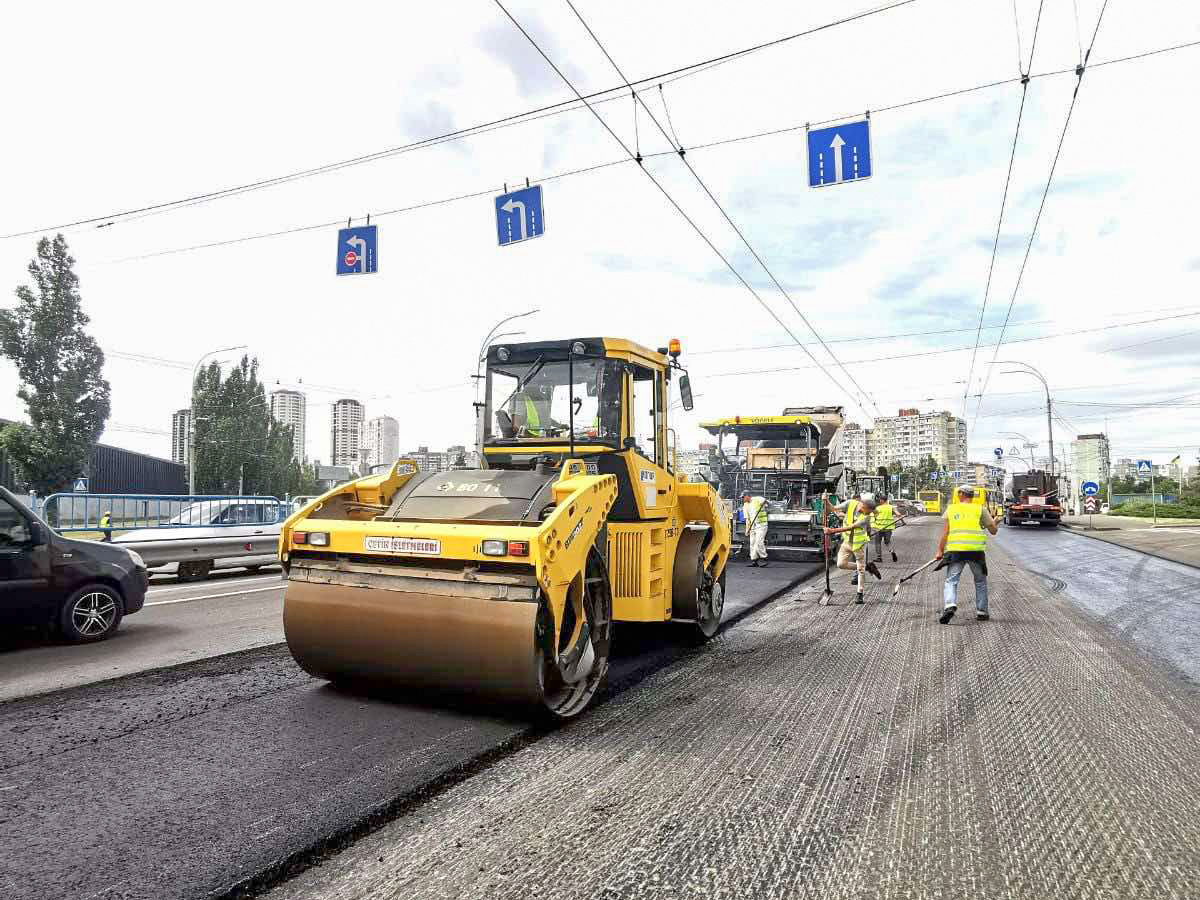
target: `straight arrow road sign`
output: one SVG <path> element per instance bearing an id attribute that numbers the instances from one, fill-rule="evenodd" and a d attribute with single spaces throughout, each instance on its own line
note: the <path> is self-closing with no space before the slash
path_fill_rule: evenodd
<path id="1" fill-rule="evenodd" d="M 811 187 L 816 187 L 869 178 L 872 173 L 872 165 L 870 139 L 870 119 L 808 131 L 808 153 L 809 183 Z"/>

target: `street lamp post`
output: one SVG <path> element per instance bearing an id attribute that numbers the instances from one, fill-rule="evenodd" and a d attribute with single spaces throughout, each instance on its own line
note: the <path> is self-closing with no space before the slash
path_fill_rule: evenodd
<path id="1" fill-rule="evenodd" d="M 1053 481 L 1055 476 L 1054 464 L 1055 462 L 1052 423 L 1052 402 L 1047 380 L 1037 369 L 1025 363 L 1017 361 L 994 361 L 992 365 L 1013 365 L 1022 366 L 1022 369 L 1010 371 L 1002 374 L 1012 374 L 1021 372 L 1035 376 L 1042 384 L 1046 395 L 1046 408 L 1049 450 L 1049 463 L 1051 480 Z"/>
<path id="2" fill-rule="evenodd" d="M 195 463 L 196 453 L 195 430 L 196 413 L 195 406 L 195 387 L 199 369 L 204 360 L 214 355 L 235 350 L 246 349 L 247 345 L 240 345 L 208 351 L 200 357 L 194 365 L 190 389 L 190 397 L 188 455 L 189 485 L 189 495 L 195 495 Z"/>
<path id="3" fill-rule="evenodd" d="M 521 313 L 509 316 L 496 323 L 484 338 L 476 355 L 477 359 L 475 378 L 475 398 L 474 405 L 476 413 L 476 450 L 482 466 L 483 420 L 483 405 L 479 400 L 480 383 L 483 377 L 480 371 L 489 343 L 498 337 L 514 336 L 525 332 L 509 332 L 498 334 L 501 328 L 511 321 L 538 313 L 539 309 L 535 308 Z"/>

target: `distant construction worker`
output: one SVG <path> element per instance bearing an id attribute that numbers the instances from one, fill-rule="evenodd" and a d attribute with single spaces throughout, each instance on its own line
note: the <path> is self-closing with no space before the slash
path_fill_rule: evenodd
<path id="1" fill-rule="evenodd" d="M 883 548 L 886 543 L 890 551 L 893 562 L 898 562 L 898 557 L 892 546 L 892 538 L 896 525 L 896 520 L 894 510 L 886 495 L 881 494 L 877 496 L 877 504 L 872 520 L 873 532 L 873 539 L 876 557 L 881 560 L 883 559 Z"/>
<path id="2" fill-rule="evenodd" d="M 765 497 L 753 496 L 747 491 L 742 498 L 742 509 L 750 555 L 750 567 L 768 566 L 768 554 L 766 548 L 766 542 L 768 527 L 768 513 Z"/>
<path id="3" fill-rule="evenodd" d="M 876 565 L 866 561 L 866 556 L 871 518 L 876 506 L 875 497 L 864 493 L 860 499 L 850 499 L 837 509 L 844 514 L 845 525 L 840 528 L 824 528 L 827 534 L 848 534 L 839 547 L 837 565 L 838 569 L 855 570 L 855 575 L 852 583 L 856 588 L 855 604 L 864 603 L 865 579 L 864 571 L 868 571 L 878 579 L 882 577 Z"/>
<path id="4" fill-rule="evenodd" d="M 976 489 L 969 485 L 962 485 L 957 490 L 956 500 L 949 505 L 945 514 L 945 525 L 936 556 L 938 560 L 946 559 L 946 575 L 944 585 L 944 608 L 939 620 L 942 625 L 948 624 L 957 611 L 957 588 L 964 567 L 970 565 L 975 585 L 977 620 L 989 620 L 986 556 L 987 531 L 995 536 L 998 526 L 985 505 L 972 503 Z"/>
<path id="5" fill-rule="evenodd" d="M 99 529 L 103 531 L 104 535 L 102 541 L 111 543 L 112 535 L 111 519 L 112 521 L 111 511 L 105 510 L 102 514 L 99 521 Z"/>

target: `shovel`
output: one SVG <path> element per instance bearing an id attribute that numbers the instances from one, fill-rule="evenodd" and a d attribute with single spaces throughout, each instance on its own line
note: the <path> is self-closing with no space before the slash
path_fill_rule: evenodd
<path id="1" fill-rule="evenodd" d="M 833 594 L 830 582 L 830 538 L 828 533 L 823 531 L 823 541 L 825 588 L 820 599 L 820 605 L 827 605 Z M 822 493 L 822 522 L 823 530 L 828 524 L 828 493 Z"/>

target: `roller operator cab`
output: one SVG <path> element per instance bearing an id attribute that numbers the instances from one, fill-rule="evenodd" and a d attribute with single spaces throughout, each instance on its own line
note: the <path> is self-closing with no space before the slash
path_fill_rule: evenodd
<path id="1" fill-rule="evenodd" d="M 283 619 L 290 652 L 307 672 L 330 679 L 470 696 L 523 705 L 556 718 L 570 718 L 586 708 L 606 677 L 614 621 L 679 623 L 701 641 L 716 633 L 721 617 L 730 537 L 728 520 L 711 486 L 678 476 L 667 414 L 674 385 L 686 410 L 691 408 L 690 384 L 678 361 L 678 343 L 655 352 L 623 339 L 591 338 L 490 346 L 477 418 L 480 469 L 422 473 L 412 460 L 400 460 L 387 472 L 343 485 L 300 509 L 284 523 L 279 550 L 288 575 Z"/>

